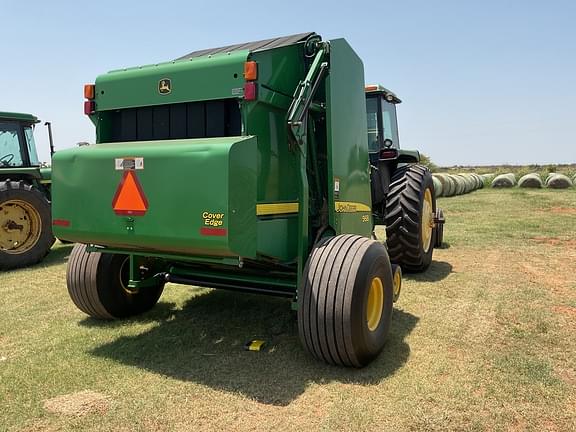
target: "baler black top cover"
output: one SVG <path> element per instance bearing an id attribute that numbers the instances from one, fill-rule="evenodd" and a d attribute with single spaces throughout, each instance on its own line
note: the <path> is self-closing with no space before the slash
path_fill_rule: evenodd
<path id="1" fill-rule="evenodd" d="M 248 50 L 252 52 L 267 50 L 290 45 L 307 40 L 311 36 L 316 34 L 313 32 L 307 32 L 293 35 L 275 38 L 252 42 L 238 44 L 221 47 L 195 51 L 179 58 L 175 60 L 183 60 L 198 57 L 223 53 L 241 50 Z"/>

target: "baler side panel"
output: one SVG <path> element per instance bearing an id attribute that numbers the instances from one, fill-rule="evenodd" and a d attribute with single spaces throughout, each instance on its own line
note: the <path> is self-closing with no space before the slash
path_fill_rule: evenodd
<path id="1" fill-rule="evenodd" d="M 243 103 L 242 110 L 246 134 L 258 136 L 257 167 L 258 165 L 257 201 L 260 206 L 272 205 L 272 212 L 259 212 L 257 227 L 258 233 L 258 253 L 284 261 L 293 260 L 297 253 L 298 234 L 297 229 L 297 211 L 293 211 L 293 207 L 298 202 L 297 161 L 294 153 L 290 152 L 287 140 L 286 123 L 286 113 L 293 91 L 305 74 L 303 49 L 299 44 L 251 54 L 250 59 L 258 62 L 258 78 L 259 94 L 258 101 Z M 292 207 L 288 213 L 284 204 Z"/>
<path id="2" fill-rule="evenodd" d="M 370 182 L 367 140 L 366 106 L 364 90 L 364 70 L 362 61 L 344 39 L 330 40 L 330 72 L 326 82 L 327 100 L 328 159 L 329 163 L 328 190 L 333 192 L 329 194 L 330 221 L 337 234 L 352 233 L 370 237 L 372 230 Z"/>

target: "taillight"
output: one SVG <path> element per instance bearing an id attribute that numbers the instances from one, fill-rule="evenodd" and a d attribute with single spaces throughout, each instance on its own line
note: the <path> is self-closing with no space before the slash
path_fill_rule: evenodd
<path id="1" fill-rule="evenodd" d="M 94 102 L 95 94 L 95 85 L 93 84 L 88 84 L 84 85 L 84 97 L 89 100 L 84 102 L 84 114 L 89 115 L 93 114 L 95 111 L 95 100 Z"/>
<path id="2" fill-rule="evenodd" d="M 394 159 L 396 158 L 398 154 L 396 149 L 383 149 L 381 150 L 380 151 L 380 159 Z"/>
<path id="3" fill-rule="evenodd" d="M 95 111 L 95 103 L 93 100 L 89 100 L 84 102 L 84 114 L 89 115 L 93 114 Z"/>
<path id="4" fill-rule="evenodd" d="M 254 82 L 246 82 L 244 86 L 244 99 L 248 101 L 251 101 L 256 100 L 257 96 L 257 84 Z"/>

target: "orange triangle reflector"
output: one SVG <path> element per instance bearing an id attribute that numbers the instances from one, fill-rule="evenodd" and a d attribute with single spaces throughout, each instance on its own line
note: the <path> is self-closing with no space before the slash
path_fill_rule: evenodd
<path id="1" fill-rule="evenodd" d="M 116 214 L 121 215 L 141 216 L 145 214 L 148 208 L 148 201 L 144 193 L 141 185 L 137 177 L 135 172 L 130 170 L 125 171 L 112 202 L 113 209 Z"/>

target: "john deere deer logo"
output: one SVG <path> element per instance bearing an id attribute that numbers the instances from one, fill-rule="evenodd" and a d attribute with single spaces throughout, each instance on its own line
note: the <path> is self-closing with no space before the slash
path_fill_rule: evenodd
<path id="1" fill-rule="evenodd" d="M 159 80 L 158 86 L 158 90 L 160 94 L 167 94 L 171 93 L 171 80 L 167 78 L 166 78 Z"/>

